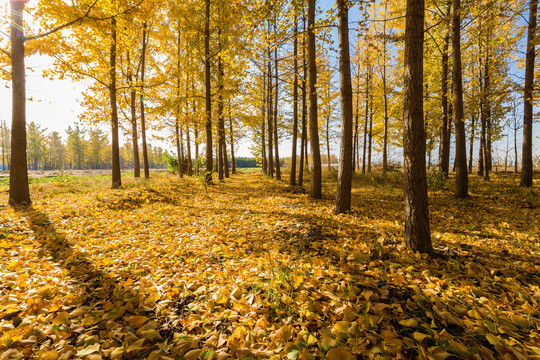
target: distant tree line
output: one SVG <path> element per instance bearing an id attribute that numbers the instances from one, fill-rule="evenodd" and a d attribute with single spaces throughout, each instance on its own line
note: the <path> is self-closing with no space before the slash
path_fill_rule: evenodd
<path id="1" fill-rule="evenodd" d="M 30 122 L 27 127 L 27 137 L 28 141 L 27 156 L 29 170 L 92 169 L 108 169 L 112 168 L 111 153 L 111 145 L 106 132 L 97 127 L 86 128 L 77 123 L 66 129 L 67 138 L 63 139 L 58 131 L 47 132 L 45 128 L 34 122 Z M 4 120 L 0 124 L 0 163 L 1 169 L 9 170 L 11 162 L 9 128 Z M 153 147 L 148 143 L 148 159 L 150 168 L 165 168 L 166 164 L 163 158 L 165 150 L 160 147 Z M 120 149 L 120 166 L 124 169 L 130 169 L 134 167 L 132 142 L 128 141 Z"/>

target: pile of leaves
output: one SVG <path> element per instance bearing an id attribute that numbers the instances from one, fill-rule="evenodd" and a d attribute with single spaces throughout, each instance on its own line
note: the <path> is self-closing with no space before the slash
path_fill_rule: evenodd
<path id="1" fill-rule="evenodd" d="M 130 181 L 124 189 L 110 190 L 105 179 L 96 179 L 89 189 L 76 181 L 32 185 L 34 204 L 29 208 L 0 207 L 0 359 L 215 359 L 237 358 L 242 359 L 277 358 L 302 359 L 540 359 L 540 244 L 540 202 L 536 193 L 518 188 L 512 178 L 498 176 L 489 184 L 473 178 L 470 200 L 454 200 L 448 187 L 430 192 L 432 235 L 437 251 L 432 257 L 408 251 L 402 244 L 402 192 L 398 183 L 356 178 L 353 197 L 353 211 L 345 215 L 333 215 L 332 182 L 326 184 L 327 199 L 315 202 L 302 193 L 254 172 L 233 177 L 204 190 L 199 181 L 162 174 L 147 182 Z M 0 194 L 0 203 L 7 203 L 7 193 Z"/>

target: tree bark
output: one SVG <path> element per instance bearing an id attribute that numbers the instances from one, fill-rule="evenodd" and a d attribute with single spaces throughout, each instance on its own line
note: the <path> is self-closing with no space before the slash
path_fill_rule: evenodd
<path id="1" fill-rule="evenodd" d="M 194 124 L 194 134 L 195 152 L 195 157 L 198 161 L 199 155 L 199 131 L 198 124 L 196 121 Z M 195 113 L 195 108 L 194 111 Z"/>
<path id="2" fill-rule="evenodd" d="M 136 89 L 134 85 L 132 70 L 131 66 L 130 55 L 129 50 L 127 53 L 127 60 L 129 68 L 127 78 L 129 86 L 131 87 L 130 92 L 130 106 L 131 112 L 132 134 L 133 160 L 134 168 L 134 178 L 140 178 L 140 162 L 138 144 L 138 133 L 136 111 Z"/>
<path id="3" fill-rule="evenodd" d="M 262 105 L 261 108 L 262 112 L 261 135 L 261 146 L 262 166 L 263 174 L 268 176 L 268 160 L 266 154 L 266 123 L 267 119 L 266 108 L 267 97 L 266 92 L 266 76 L 264 68 L 267 65 L 264 65 L 262 72 L 263 82 L 262 97 L 261 101 Z"/>
<path id="4" fill-rule="evenodd" d="M 182 160 L 181 151 L 180 139 L 180 135 L 179 126 L 180 128 L 179 121 L 179 117 L 177 114 L 175 125 L 175 138 L 177 154 L 178 164 L 178 174 L 179 178 L 183 178 Z M 177 113 L 178 114 L 179 113 L 179 109 L 178 108 Z"/>
<path id="5" fill-rule="evenodd" d="M 141 131 L 142 143 L 143 157 L 144 175 L 145 179 L 150 179 L 149 170 L 148 151 L 147 147 L 146 134 L 145 109 L 144 100 L 145 69 L 146 52 L 147 44 L 147 25 L 145 21 L 143 24 L 143 33 L 141 58 L 141 94 L 140 98 L 141 116 Z"/>
<path id="6" fill-rule="evenodd" d="M 193 175 L 192 162 L 191 147 L 191 143 L 189 130 L 189 126 L 186 122 L 186 129 L 185 127 L 186 134 L 186 138 L 187 158 L 187 166 L 188 166 L 187 170 L 187 174 L 188 176 L 192 176 Z"/>
<path id="7" fill-rule="evenodd" d="M 229 129 L 230 135 L 231 156 L 231 168 L 232 174 L 236 174 L 237 172 L 235 156 L 234 151 L 234 145 L 233 128 L 233 124 L 230 99 L 229 101 L 229 125 L 230 131 Z"/>
<path id="8" fill-rule="evenodd" d="M 315 23 L 316 0 L 308 0 L 308 59 L 309 81 L 309 125 L 311 154 L 312 158 L 311 167 L 311 185 L 310 194 L 313 199 L 322 199 L 322 177 L 321 166 L 320 147 L 318 129 L 317 91 L 317 73 L 316 54 Z"/>
<path id="9" fill-rule="evenodd" d="M 454 196 L 457 198 L 468 198 L 468 178 L 466 152 L 466 141 L 464 121 L 464 110 L 463 103 L 462 80 L 461 52 L 460 41 L 460 29 L 461 25 L 460 16 L 460 0 L 453 0 L 453 11 L 452 22 L 453 26 L 452 41 L 453 72 L 452 73 L 453 79 L 454 101 L 454 117 L 456 144 L 455 166 L 456 170 L 456 186 Z"/>
<path id="10" fill-rule="evenodd" d="M 278 107 L 279 91 L 278 60 L 277 45 L 274 50 L 274 56 L 275 78 L 275 85 L 274 108 L 273 114 L 274 122 L 274 127 L 273 125 L 274 133 L 274 137 L 275 159 L 275 164 L 276 180 L 281 180 L 281 173 L 279 155 L 279 148 L 278 125 Z M 274 22 L 274 32 L 278 30 L 276 28 L 277 26 L 275 20 Z"/>
<path id="11" fill-rule="evenodd" d="M 449 125 L 451 122 L 449 115 L 448 96 L 448 84 L 449 62 L 449 53 L 450 33 L 448 29 L 445 34 L 442 56 L 442 75 L 441 79 L 442 107 L 441 133 L 440 137 L 439 160 L 439 166 L 441 171 L 447 179 L 449 173 L 450 145 L 450 140 Z M 448 1 L 447 10 L 447 17 L 450 18 L 451 6 L 451 1 Z"/>
<path id="12" fill-rule="evenodd" d="M 211 107 L 211 70 L 210 47 L 210 0 L 205 0 L 205 25 L 204 36 L 205 58 L 205 119 L 206 141 L 206 169 L 205 180 L 207 184 L 212 184 L 213 156 L 212 152 L 213 148 L 212 139 L 212 130 Z"/>
<path id="13" fill-rule="evenodd" d="M 116 63 L 117 41 L 117 29 L 116 18 L 111 18 L 112 26 L 112 30 L 111 35 L 112 39 L 110 51 L 110 77 L 109 92 L 111 107 L 112 144 L 112 188 L 114 189 L 122 187 L 121 178 L 120 160 L 119 137 L 119 129 L 117 103 L 117 92 Z"/>
<path id="14" fill-rule="evenodd" d="M 306 35 L 306 18 L 304 15 L 303 20 L 303 28 L 302 55 L 303 70 L 302 85 L 302 120 L 301 148 L 299 168 L 298 185 L 303 186 L 304 165 L 307 157 L 307 91 L 307 76 Z"/>
<path id="15" fill-rule="evenodd" d="M 472 174 L 473 158 L 474 142 L 476 119 L 476 115 L 472 113 L 471 120 L 471 132 L 469 140 L 469 155 L 468 172 Z"/>
<path id="16" fill-rule="evenodd" d="M 487 141 L 490 139 L 490 121 L 491 113 L 489 97 L 490 85 L 489 62 L 489 46 L 486 46 L 486 60 L 484 66 L 484 106 L 486 115 L 484 120 L 486 120 L 485 125 L 484 137 L 481 139 L 484 143 L 483 149 L 484 163 L 484 169 L 483 180 L 488 182 L 489 178 L 489 173 L 491 169 L 491 155 L 490 157 L 491 149 L 491 141 Z"/>
<path id="17" fill-rule="evenodd" d="M 369 99 L 370 81 L 370 77 L 369 68 L 368 68 L 366 72 L 366 76 L 365 105 L 365 120 L 364 127 L 363 146 L 362 169 L 362 174 L 366 174 L 366 161 L 367 139 L 368 132 L 369 114 Z M 366 63 L 369 63 L 369 57 L 368 56 Z M 369 64 L 367 66 L 369 67 Z"/>
<path id="18" fill-rule="evenodd" d="M 370 110 L 369 123 L 368 144 L 368 164 L 367 169 L 368 173 L 372 173 L 372 158 L 373 126 L 373 118 L 374 114 L 373 105 L 373 96 L 371 92 L 370 97 Z"/>
<path id="19" fill-rule="evenodd" d="M 291 187 L 296 185 L 296 173 L 298 130 L 298 61 L 297 57 L 298 55 L 298 18 L 296 13 L 294 17 L 293 52 L 293 68 L 294 73 L 293 86 L 293 125 L 292 144 L 291 167 L 290 179 L 289 183 Z"/>
<path id="20" fill-rule="evenodd" d="M 385 0 L 385 6 L 384 15 L 385 17 L 383 25 L 383 72 L 382 76 L 383 90 L 384 116 L 383 151 L 382 158 L 383 164 L 383 175 L 387 172 L 388 163 L 387 159 L 388 137 L 388 123 L 389 119 L 388 114 L 388 105 L 387 82 L 387 63 L 386 65 L 387 57 L 387 45 L 386 28 L 388 0 Z"/>
<path id="21" fill-rule="evenodd" d="M 516 104 L 514 101 L 513 106 L 513 120 L 514 144 L 514 174 L 517 174 L 518 170 L 518 157 L 517 138 L 517 134 L 518 126 L 516 112 Z"/>
<path id="22" fill-rule="evenodd" d="M 180 90 L 181 84 L 180 80 L 181 64 L 180 60 L 181 54 L 181 30 L 179 25 L 177 35 L 177 65 L 176 88 L 176 109 L 175 130 L 176 148 L 177 152 L 178 166 L 178 174 L 179 178 L 183 178 L 182 153 L 180 137 L 181 137 L 180 130 Z"/>
<path id="23" fill-rule="evenodd" d="M 31 202 L 29 191 L 27 161 L 26 116 L 26 97 L 25 74 L 25 55 L 23 25 L 23 19 L 24 3 L 20 2 L 11 2 L 11 33 L 10 37 L 11 41 L 12 83 L 12 122 L 10 184 L 9 195 L 9 204 L 13 205 L 20 204 L 30 204 Z"/>
<path id="24" fill-rule="evenodd" d="M 268 121 L 267 125 L 268 129 L 268 147 L 267 151 L 268 163 L 268 176 L 274 178 L 274 170 L 273 147 L 273 138 L 274 134 L 273 125 L 273 99 L 272 95 L 273 91 L 273 87 L 271 61 L 271 54 L 270 45 L 268 45 L 267 52 L 267 75 L 268 79 L 267 96 L 267 115 Z M 268 22 L 268 33 L 270 33 L 270 22 Z"/>
<path id="25" fill-rule="evenodd" d="M 424 26 L 424 0 L 407 0 L 406 15 L 405 45 L 404 103 L 404 172 L 405 194 L 405 220 L 404 239 L 407 246 L 416 251 L 429 253 L 433 251 L 430 236 L 427 188 L 425 159 L 426 155 L 425 131 L 423 117 L 423 48 Z"/>
<path id="26" fill-rule="evenodd" d="M 350 64 L 349 35 L 348 20 L 348 10 L 347 0 L 338 0 L 338 27 L 339 49 L 340 88 L 341 106 L 341 128 L 340 151 L 340 160 L 338 172 L 337 188 L 334 211 L 336 213 L 342 213 L 350 211 L 351 203 L 351 194 L 353 154 L 353 100 Z M 329 164 L 331 159 L 328 159 Z"/>
<path id="27" fill-rule="evenodd" d="M 230 177 L 230 173 L 228 163 L 227 147 L 226 138 L 225 119 L 223 116 L 223 142 L 222 140 L 223 151 L 224 173 L 225 178 L 229 178 Z M 230 105 L 229 107 L 229 112 L 230 110 Z"/>
<path id="28" fill-rule="evenodd" d="M 224 87 L 223 80 L 224 76 L 223 61 L 218 55 L 218 61 L 217 65 L 218 69 L 218 99 L 217 103 L 218 129 L 217 127 L 218 135 L 218 179 L 223 181 L 224 177 L 224 153 L 223 155 L 224 147 L 224 121 L 223 112 L 224 108 L 223 103 L 223 93 Z M 218 32 L 218 41 L 221 42 L 221 28 Z"/>
<path id="29" fill-rule="evenodd" d="M 356 109 L 355 118 L 354 131 L 353 150 L 352 171 L 355 172 L 358 167 L 359 161 L 359 126 L 360 104 L 360 73 L 357 77 L 357 81 L 356 90 L 357 88 L 356 97 Z"/>

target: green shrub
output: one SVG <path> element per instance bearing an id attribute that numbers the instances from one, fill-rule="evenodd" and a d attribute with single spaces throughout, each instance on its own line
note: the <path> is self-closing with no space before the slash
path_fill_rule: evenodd
<path id="1" fill-rule="evenodd" d="M 437 167 L 435 167 L 430 170 L 427 174 L 427 182 L 428 188 L 436 190 L 442 190 L 446 188 L 446 178 L 443 172 Z"/>

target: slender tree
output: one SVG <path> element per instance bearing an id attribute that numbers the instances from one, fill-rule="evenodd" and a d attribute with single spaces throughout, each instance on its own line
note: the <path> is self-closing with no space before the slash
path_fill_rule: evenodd
<path id="1" fill-rule="evenodd" d="M 449 55 L 450 33 L 449 26 L 445 33 L 443 46 L 441 64 L 442 62 L 441 81 L 441 104 L 442 108 L 441 127 L 439 154 L 439 168 L 446 178 L 449 174 L 450 143 L 449 123 L 452 123 L 449 119 L 448 92 Z M 447 6 L 446 17 L 449 18 L 451 9 L 451 0 L 447 2 Z"/>
<path id="2" fill-rule="evenodd" d="M 430 236 L 426 173 L 426 152 L 425 133 L 423 117 L 423 49 L 424 27 L 424 0 L 407 0 L 406 13 L 405 47 L 404 60 L 404 172 L 405 194 L 405 222 L 404 237 L 406 245 L 416 251 L 432 253 L 432 246 Z"/>
<path id="3" fill-rule="evenodd" d="M 530 0 L 529 7 L 529 17 L 527 41 L 526 63 L 524 91 L 524 104 L 523 127 L 522 154 L 522 162 L 520 186 L 529 187 L 533 187 L 533 172 L 532 149 L 533 119 L 533 107 L 532 103 L 533 99 L 534 74 L 535 56 L 535 46 L 534 41 L 536 32 L 538 0 Z"/>
<path id="4" fill-rule="evenodd" d="M 111 20 L 112 29 L 111 30 L 111 38 L 112 38 L 110 50 L 110 63 L 109 74 L 110 78 L 109 89 L 109 95 L 111 107 L 112 144 L 112 188 L 120 188 L 122 185 L 121 179 L 120 158 L 119 135 L 119 127 L 117 101 L 117 83 L 116 68 L 117 46 L 117 22 L 115 16 Z"/>
<path id="5" fill-rule="evenodd" d="M 140 178 L 140 160 L 139 156 L 138 135 L 138 131 L 136 111 L 136 88 L 134 83 L 132 65 L 130 59 L 130 52 L 128 49 L 127 54 L 128 69 L 127 78 L 128 84 L 130 87 L 130 106 L 131 114 L 132 136 L 133 157 L 134 169 L 134 178 Z"/>
<path id="6" fill-rule="evenodd" d="M 211 109 L 212 105 L 211 92 L 211 69 L 210 46 L 210 18 L 211 14 L 210 9 L 210 0 L 205 0 L 204 48 L 205 60 L 205 120 L 206 142 L 206 170 L 205 179 L 206 183 L 211 184 L 212 182 L 213 160 L 213 156 L 212 152 L 213 148 L 212 139 L 212 126 Z"/>
<path id="7" fill-rule="evenodd" d="M 224 119 L 223 90 L 224 92 L 224 74 L 223 61 L 221 57 L 222 56 L 218 56 L 217 63 L 218 76 L 217 80 L 218 84 L 217 105 L 217 115 L 218 121 L 217 125 L 218 137 L 218 147 L 217 151 L 218 157 L 218 179 L 223 181 L 224 177 L 224 170 L 225 166 L 224 161 L 224 146 L 225 142 Z M 220 50 L 221 52 L 221 29 L 218 29 L 218 39 Z"/>
<path id="8" fill-rule="evenodd" d="M 317 92 L 316 86 L 317 82 L 317 75 L 315 29 L 315 22 L 316 0 L 308 0 L 308 58 L 309 84 L 309 121 L 310 143 L 312 160 L 311 161 L 311 187 L 310 194 L 313 199 L 318 199 L 322 198 L 322 174 L 320 148 L 318 131 Z"/>
<path id="9" fill-rule="evenodd" d="M 461 21 L 461 0 L 453 0 L 452 13 L 452 53 L 453 67 L 452 76 L 454 96 L 453 110 L 455 130 L 456 146 L 455 164 L 456 174 L 456 186 L 454 196 L 457 198 L 468 198 L 468 179 L 465 129 L 464 116 L 463 97 L 462 76 L 460 35 Z"/>
<path id="10" fill-rule="evenodd" d="M 147 23 L 144 21 L 143 26 L 142 42 L 141 59 L 141 91 L 140 100 L 141 122 L 141 133 L 142 143 L 143 159 L 144 175 L 145 179 L 149 179 L 149 167 L 148 154 L 146 132 L 145 106 L 144 99 L 145 74 L 146 62 L 146 54 L 148 38 Z"/>
<path id="11" fill-rule="evenodd" d="M 13 205 L 25 203 L 30 205 L 31 201 L 29 192 L 27 163 L 26 124 L 26 100 L 25 77 L 25 55 L 23 25 L 23 18 L 24 2 L 20 1 L 11 1 L 11 51 L 12 73 L 12 123 L 10 182 L 9 199 L 9 203 Z"/>
<path id="12" fill-rule="evenodd" d="M 293 54 L 293 68 L 294 73 L 293 84 L 293 131 L 292 144 L 291 167 L 290 179 L 289 183 L 292 187 L 296 185 L 296 169 L 297 155 L 298 121 L 298 58 L 297 60 L 298 52 L 298 20 L 296 12 L 294 17 Z"/>
<path id="13" fill-rule="evenodd" d="M 340 160 L 338 172 L 337 188 L 334 211 L 337 213 L 342 213 L 350 211 L 351 201 L 351 193 L 353 154 L 353 111 L 352 90 L 349 45 L 348 10 L 347 0 L 337 0 L 338 12 L 339 62 L 341 88 L 340 92 L 341 100 L 341 127 Z"/>
<path id="14" fill-rule="evenodd" d="M 276 180 L 281 180 L 281 172 L 279 156 L 279 148 L 278 125 L 278 110 L 279 88 L 279 81 L 278 64 L 279 60 L 278 59 L 277 44 L 274 49 L 274 57 L 275 79 L 275 86 L 274 109 L 273 113 L 274 115 L 274 127 L 273 125 L 274 133 L 275 160 Z M 274 22 L 274 32 L 277 32 L 277 27 L 275 19 Z"/>

